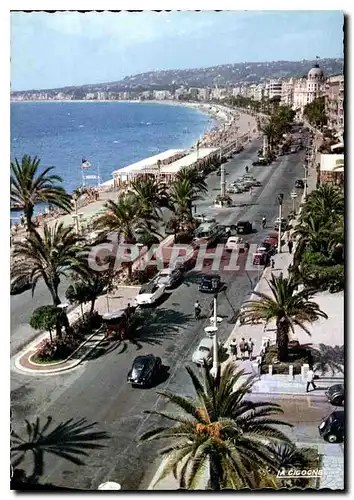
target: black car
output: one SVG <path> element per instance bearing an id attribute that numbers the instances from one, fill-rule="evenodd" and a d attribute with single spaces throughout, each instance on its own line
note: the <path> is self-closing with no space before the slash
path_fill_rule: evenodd
<path id="1" fill-rule="evenodd" d="M 260 246 L 261 247 L 263 247 L 267 250 L 265 251 L 271 255 L 269 256 L 273 256 L 277 251 L 276 247 L 269 242 L 265 241 L 263 241 Z"/>
<path id="2" fill-rule="evenodd" d="M 248 234 L 252 233 L 252 223 L 248 221 L 239 221 L 236 226 L 237 235 L 238 234 Z"/>
<path id="3" fill-rule="evenodd" d="M 252 165 L 253 166 L 266 166 L 270 164 L 270 161 L 268 159 L 264 158 L 259 158 L 259 159 L 253 162 Z"/>
<path id="4" fill-rule="evenodd" d="M 328 388 L 328 389 L 325 393 L 330 403 L 336 406 L 340 406 L 343 405 L 344 399 L 344 385 L 342 384 L 335 384 Z"/>
<path id="5" fill-rule="evenodd" d="M 150 354 L 148 355 L 144 355 L 138 356 L 134 359 L 132 367 L 128 374 L 127 378 L 127 382 L 131 383 L 133 386 L 138 385 L 144 387 L 150 386 L 156 379 L 161 370 L 162 365 L 161 358 Z"/>
<path id="6" fill-rule="evenodd" d="M 295 184 L 295 188 L 299 188 L 304 189 L 304 184 L 303 180 L 299 179 L 297 180 L 296 180 Z"/>
<path id="7" fill-rule="evenodd" d="M 221 279 L 219 275 L 203 275 L 200 282 L 199 287 L 199 291 L 204 292 L 206 292 L 215 293 L 219 291 L 221 287 Z"/>
<path id="8" fill-rule="evenodd" d="M 322 420 L 319 426 L 319 432 L 322 437 L 327 441 L 331 443 L 340 442 L 344 440 L 344 410 L 337 410 L 332 412 L 329 416 Z"/>

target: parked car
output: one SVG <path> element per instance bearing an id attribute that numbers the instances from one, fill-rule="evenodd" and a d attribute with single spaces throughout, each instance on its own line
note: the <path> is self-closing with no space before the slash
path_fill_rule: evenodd
<path id="1" fill-rule="evenodd" d="M 236 236 L 232 236 L 230 237 L 229 237 L 225 245 L 225 249 L 228 251 L 233 251 L 233 250 L 241 252 L 245 252 L 248 246 L 246 242 L 241 238 Z"/>
<path id="2" fill-rule="evenodd" d="M 212 338 L 204 337 L 200 342 L 198 346 L 194 352 L 192 356 L 192 361 L 198 365 L 203 365 L 204 361 L 206 361 L 208 365 L 210 365 L 213 359 L 213 340 Z"/>
<path id="3" fill-rule="evenodd" d="M 230 185 L 227 190 L 228 193 L 231 194 L 239 194 L 243 192 L 243 189 L 236 185 Z"/>
<path id="4" fill-rule="evenodd" d="M 272 242 L 268 240 L 265 240 L 261 243 L 260 248 L 265 248 L 267 252 L 269 252 L 272 257 L 276 252 L 276 245 L 277 243 Z"/>
<path id="5" fill-rule="evenodd" d="M 154 280 L 155 283 L 159 285 L 165 285 L 166 289 L 174 287 L 175 285 L 181 281 L 182 277 L 182 272 L 180 268 L 173 269 L 171 268 L 165 268 L 167 269 L 162 269 L 157 275 Z"/>
<path id="6" fill-rule="evenodd" d="M 263 243 L 268 243 L 272 245 L 273 247 L 277 248 L 278 240 L 276 237 L 268 236 L 264 239 Z"/>
<path id="7" fill-rule="evenodd" d="M 251 222 L 247 221 L 239 221 L 236 226 L 237 234 L 248 234 L 252 233 L 253 227 Z"/>
<path id="8" fill-rule="evenodd" d="M 268 253 L 263 251 L 258 251 L 253 254 L 253 265 L 259 266 L 257 265 L 263 266 L 268 265 L 270 260 L 270 257 Z"/>
<path id="9" fill-rule="evenodd" d="M 260 157 L 260 158 L 252 163 L 252 166 L 266 166 L 270 164 L 270 161 L 266 158 Z"/>
<path id="10" fill-rule="evenodd" d="M 150 282 L 149 284 L 142 287 L 135 299 L 135 306 L 152 305 L 160 298 L 164 295 L 166 287 L 164 284 L 158 284 L 154 282 Z"/>
<path id="11" fill-rule="evenodd" d="M 297 148 L 295 147 L 291 147 L 290 150 L 290 154 L 295 154 L 297 152 Z"/>
<path id="12" fill-rule="evenodd" d="M 279 229 L 279 225 L 281 225 L 281 230 L 284 231 L 286 230 L 287 224 L 287 219 L 283 218 L 282 217 L 281 222 L 279 218 L 277 218 L 274 224 L 274 230 L 278 231 L 277 230 Z"/>
<path id="13" fill-rule="evenodd" d="M 296 180 L 295 184 L 295 188 L 299 188 L 304 189 L 304 184 L 303 180 L 299 179 L 297 180 Z"/>
<path id="14" fill-rule="evenodd" d="M 155 381 L 161 371 L 162 365 L 161 357 L 157 357 L 152 354 L 148 355 L 142 355 L 135 358 L 133 362 L 132 367 L 127 376 L 127 382 L 132 384 L 134 386 L 148 387 Z"/>
<path id="15" fill-rule="evenodd" d="M 325 393 L 330 403 L 336 406 L 340 406 L 343 405 L 345 392 L 344 394 L 344 385 L 342 384 L 337 384 L 330 386 L 326 392 Z"/>
<path id="16" fill-rule="evenodd" d="M 344 427 L 345 423 L 343 410 L 336 410 L 328 416 L 322 420 L 319 426 L 319 432 L 322 437 L 327 441 L 331 443 L 340 442 L 344 440 Z"/>
<path id="17" fill-rule="evenodd" d="M 203 275 L 200 282 L 199 287 L 199 291 L 204 292 L 208 292 L 215 293 L 219 291 L 221 287 L 221 280 L 220 276 L 216 274 L 211 274 L 213 275 Z"/>
<path id="18" fill-rule="evenodd" d="M 253 184 L 255 187 L 259 187 L 263 185 L 262 184 L 260 181 L 256 180 L 256 182 L 255 180 Z"/>

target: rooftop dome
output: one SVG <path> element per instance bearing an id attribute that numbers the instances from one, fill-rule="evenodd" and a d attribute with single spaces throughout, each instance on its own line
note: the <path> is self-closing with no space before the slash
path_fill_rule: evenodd
<path id="1" fill-rule="evenodd" d="M 324 74 L 322 70 L 317 63 L 315 66 L 309 71 L 308 75 L 308 79 L 318 79 L 316 80 L 324 79 Z"/>

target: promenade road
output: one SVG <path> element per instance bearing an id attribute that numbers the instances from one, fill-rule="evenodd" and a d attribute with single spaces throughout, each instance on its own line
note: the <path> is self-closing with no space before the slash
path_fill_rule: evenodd
<path id="1" fill-rule="evenodd" d="M 137 440 L 144 431 L 161 424 L 160 418 L 143 414 L 144 410 L 166 408 L 163 399 L 156 394 L 157 390 L 167 389 L 185 394 L 192 394 L 189 378 L 184 368 L 185 364 L 190 362 L 193 351 L 204 334 L 204 328 L 210 321 L 206 318 L 197 322 L 193 318 L 193 304 L 198 296 L 202 304 L 204 313 L 208 311 L 211 297 L 202 295 L 198 292 L 198 275 L 191 271 L 186 274 L 184 282 L 175 290 L 155 309 L 147 310 L 145 320 L 135 344 L 131 343 L 112 345 L 109 352 L 97 352 L 90 361 L 70 372 L 48 377 L 27 376 L 12 372 L 12 405 L 14 417 L 14 428 L 19 432 L 25 431 L 24 420 L 51 415 L 57 424 L 72 418 L 86 417 L 89 422 L 98 422 L 98 427 L 111 435 L 106 448 L 90 452 L 83 467 L 78 467 L 58 458 L 47 457 L 43 482 L 50 482 L 57 485 L 87 489 L 97 489 L 98 484 L 110 480 L 119 482 L 125 490 L 145 488 L 155 472 L 153 463 L 157 456 L 158 445 L 152 444 L 137 447 Z M 260 143 L 258 140 L 249 150 L 237 156 L 227 164 L 228 180 L 233 180 L 244 173 L 245 166 L 249 164 L 251 173 L 261 180 L 262 186 L 249 193 L 234 196 L 237 206 L 223 211 L 211 208 L 214 192 L 196 208 L 198 212 L 214 213 L 220 223 L 234 223 L 241 218 L 255 221 L 258 231 L 249 236 L 250 243 L 260 242 L 271 227 L 262 232 L 258 223 L 265 214 L 270 224 L 278 216 L 277 193 L 284 192 L 284 213 L 291 209 L 290 193 L 297 178 L 302 177 L 302 153 L 285 156 L 269 167 L 250 167 Z M 220 339 L 225 342 L 233 329 L 235 313 L 251 292 L 251 282 L 257 279 L 257 272 L 249 275 L 243 272 L 240 259 L 241 270 L 236 272 L 220 272 L 227 289 L 219 295 L 217 314 L 224 317 L 219 329 Z M 126 382 L 126 376 L 136 355 L 151 352 L 160 356 L 168 369 L 166 375 L 156 388 L 139 390 L 131 388 Z M 220 178 L 214 175 L 208 181 L 210 188 L 215 189 Z"/>

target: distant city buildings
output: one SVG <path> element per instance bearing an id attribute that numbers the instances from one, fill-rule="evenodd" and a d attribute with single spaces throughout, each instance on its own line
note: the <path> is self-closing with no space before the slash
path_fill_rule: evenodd
<path id="1" fill-rule="evenodd" d="M 336 75 L 328 78 L 326 83 L 325 90 L 325 97 L 326 113 L 328 120 L 328 126 L 334 129 L 339 132 L 344 131 L 344 75 Z"/>
<path id="2" fill-rule="evenodd" d="M 306 76 L 298 78 L 277 79 L 263 80 L 259 83 L 248 83 L 244 80 L 234 86 L 230 84 L 222 86 L 216 85 L 212 87 L 189 87 L 185 84 L 176 87 L 163 89 L 154 89 L 152 83 L 149 89 L 137 90 L 133 88 L 114 92 L 107 90 L 94 91 L 94 88 L 87 92 L 80 87 L 75 90 L 66 91 L 38 91 L 16 92 L 11 95 L 12 100 L 76 100 L 80 99 L 87 100 L 175 100 L 179 101 L 208 102 L 213 100 L 222 101 L 230 97 L 236 97 L 240 96 L 258 101 L 265 101 L 278 97 L 282 104 L 286 105 L 297 111 L 300 117 L 303 113 L 304 107 L 318 97 L 325 96 L 326 110 L 329 126 L 339 131 L 344 129 L 344 75 L 337 75 L 326 78 L 323 71 L 316 63 Z"/>

